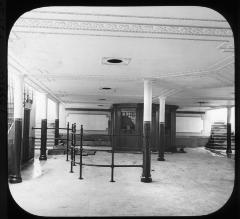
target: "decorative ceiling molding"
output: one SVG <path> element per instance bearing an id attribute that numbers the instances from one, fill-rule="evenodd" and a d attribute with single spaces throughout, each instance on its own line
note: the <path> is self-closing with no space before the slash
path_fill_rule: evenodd
<path id="1" fill-rule="evenodd" d="M 20 39 L 20 38 L 15 31 L 11 31 L 9 36 L 8 41 L 11 42 L 9 45 L 11 46 L 11 43 L 15 42 L 16 41 Z"/>
<path id="2" fill-rule="evenodd" d="M 8 53 L 8 65 L 14 68 L 18 74 L 24 75 L 24 82 L 25 82 L 30 86 L 34 88 L 38 91 L 41 92 L 45 92 L 49 94 L 48 97 L 53 100 L 57 102 L 58 102 L 62 103 L 63 101 L 55 95 L 53 91 L 46 86 L 46 85 L 32 77 L 28 70 L 21 64 L 20 63 L 12 54 Z"/>
<path id="3" fill-rule="evenodd" d="M 219 60 L 215 63 L 208 67 L 207 70 L 213 70 L 213 71 L 223 67 L 227 65 L 232 64 L 234 61 L 234 54 L 230 54 L 232 55 L 227 56 L 220 60 Z M 217 48 L 221 46 L 223 44 L 221 43 Z"/>
<path id="4" fill-rule="evenodd" d="M 91 33 L 79 33 L 81 32 L 75 33 L 67 31 L 63 32 L 50 32 L 45 30 L 43 31 L 36 30 L 34 31 L 28 30 L 24 30 L 16 28 L 15 32 L 25 34 L 33 34 L 52 35 L 66 35 L 79 36 L 98 37 L 102 37 L 121 38 L 135 38 L 146 39 L 163 40 L 161 39 L 168 40 L 173 40 L 200 41 L 219 42 L 226 42 L 229 40 L 225 38 L 209 38 L 211 37 L 205 38 L 200 38 L 196 36 L 191 38 L 192 37 L 183 36 L 182 34 L 182 37 L 177 35 L 175 35 L 172 37 L 167 36 L 165 37 L 158 35 L 160 36 L 150 35 L 146 36 L 140 35 L 129 35 L 105 34 L 99 33 L 101 34 Z"/>
<path id="5" fill-rule="evenodd" d="M 183 89 L 179 89 L 173 88 L 175 89 L 163 89 L 162 91 L 158 92 L 158 95 L 153 97 L 153 100 L 156 102 L 159 96 L 164 97 L 166 98 L 171 96 L 182 91 L 183 91 Z"/>
<path id="6" fill-rule="evenodd" d="M 52 30 L 49 32 L 57 32 L 64 33 L 67 31 L 94 31 L 109 32 L 113 33 L 115 32 L 128 33 L 132 33 L 136 35 L 137 38 L 139 34 L 146 34 L 155 35 L 159 34 L 176 35 L 181 35 L 194 37 L 219 37 L 228 39 L 233 37 L 231 28 L 221 27 L 196 26 L 186 25 L 159 24 L 139 23 L 116 22 L 96 21 L 74 20 L 53 19 L 34 18 L 19 18 L 16 22 L 13 28 L 16 31 L 26 31 L 37 32 L 43 29 L 48 30 Z"/>
<path id="7" fill-rule="evenodd" d="M 114 82 L 116 81 L 116 76 L 112 76 L 96 75 L 85 75 L 67 74 L 48 74 L 48 75 L 38 73 L 40 74 L 31 74 L 32 76 L 33 77 L 37 79 L 46 81 L 51 82 L 53 82 L 57 80 L 66 81 L 77 81 L 75 80 L 87 81 L 98 80 L 105 81 L 107 77 L 108 82 L 109 81 Z M 135 77 L 127 76 L 123 77 L 118 75 L 117 79 L 119 83 L 123 83 L 133 81 L 141 80 L 143 78 L 139 77 Z"/>
<path id="8" fill-rule="evenodd" d="M 210 22 L 208 21 L 216 22 L 227 23 L 227 21 L 223 19 L 209 19 L 191 18 L 173 17 L 168 17 L 150 16 L 131 15 L 114 14 L 98 13 L 89 13 L 73 12 L 55 11 L 48 11 L 38 10 L 34 10 L 29 13 L 51 14 L 66 15 L 72 15 L 89 16 L 112 17 L 116 17 L 121 18 L 119 17 L 128 18 L 134 18 L 153 19 L 158 19 L 177 20 L 181 20 L 200 21 L 205 21 Z"/>
<path id="9" fill-rule="evenodd" d="M 219 49 L 223 52 L 234 52 L 234 47 L 232 42 L 224 42 L 218 46 L 218 50 Z"/>

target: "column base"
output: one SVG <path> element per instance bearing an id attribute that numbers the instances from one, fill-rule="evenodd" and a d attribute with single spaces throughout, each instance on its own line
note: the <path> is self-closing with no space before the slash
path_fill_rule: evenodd
<path id="1" fill-rule="evenodd" d="M 150 177 L 141 177 L 141 182 L 149 183 L 152 182 L 152 178 Z"/>
<path id="2" fill-rule="evenodd" d="M 13 184 L 20 183 L 22 182 L 22 178 L 19 176 L 9 176 L 9 182 Z"/>
<path id="3" fill-rule="evenodd" d="M 166 160 L 162 157 L 158 157 L 157 160 L 160 161 L 164 161 Z"/>
<path id="4" fill-rule="evenodd" d="M 39 160 L 47 160 L 47 156 L 45 155 L 40 155 Z"/>

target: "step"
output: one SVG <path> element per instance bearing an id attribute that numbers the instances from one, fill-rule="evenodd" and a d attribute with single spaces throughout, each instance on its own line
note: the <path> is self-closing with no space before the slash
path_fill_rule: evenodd
<path id="1" fill-rule="evenodd" d="M 217 149 L 221 149 L 226 150 L 228 148 L 225 146 L 219 146 L 209 147 L 209 146 L 206 148 Z M 235 148 L 231 147 L 231 150 L 235 150 Z"/>
<path id="2" fill-rule="evenodd" d="M 225 134 L 211 134 L 212 137 L 226 137 L 227 135 L 227 133 L 223 133 Z M 235 138 L 235 135 L 231 134 L 231 137 Z"/>
<path id="3" fill-rule="evenodd" d="M 226 140 L 225 142 L 209 142 L 206 144 L 211 145 L 227 145 L 227 144 Z M 231 142 L 231 145 L 235 145 L 235 142 Z"/>
<path id="4" fill-rule="evenodd" d="M 213 136 L 209 138 L 211 139 L 227 139 L 227 138 L 226 134 L 225 136 Z M 235 136 L 231 136 L 231 139 L 234 140 L 235 140 Z"/>
<path id="5" fill-rule="evenodd" d="M 227 126 L 211 126 L 212 131 L 214 129 L 227 129 Z"/>
<path id="6" fill-rule="evenodd" d="M 210 139 L 222 140 L 227 139 L 227 138 L 226 134 L 225 136 L 211 136 Z M 232 138 L 230 139 L 235 140 L 235 137 L 233 136 L 230 137 Z"/>
<path id="7" fill-rule="evenodd" d="M 213 125 L 220 124 L 227 124 L 224 122 L 214 122 Z"/>

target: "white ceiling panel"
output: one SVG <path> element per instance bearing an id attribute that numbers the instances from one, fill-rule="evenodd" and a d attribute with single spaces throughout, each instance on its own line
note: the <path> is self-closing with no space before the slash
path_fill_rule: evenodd
<path id="1" fill-rule="evenodd" d="M 234 89 L 234 51 L 232 31 L 227 21 L 218 13 L 210 9 L 199 7 L 45 7 L 25 13 L 18 19 L 12 29 L 8 43 L 9 55 L 9 65 L 18 70 L 21 64 L 21 71 L 29 79 L 33 78 L 35 82 L 44 87 L 64 103 L 96 107 L 97 99 L 107 97 L 107 107 L 113 103 L 128 102 L 143 102 L 143 79 L 149 79 L 153 81 L 153 97 L 166 96 L 170 104 L 184 104 L 196 105 L 195 98 L 203 98 L 202 90 L 211 89 L 211 92 L 204 92 L 205 98 L 209 99 L 215 96 L 224 99 L 228 94 L 226 87 Z M 123 63 L 118 65 L 112 64 L 106 64 L 106 57 L 122 59 Z M 111 91 L 101 91 L 100 87 L 111 87 Z M 229 98 L 234 99 L 233 94 Z"/>

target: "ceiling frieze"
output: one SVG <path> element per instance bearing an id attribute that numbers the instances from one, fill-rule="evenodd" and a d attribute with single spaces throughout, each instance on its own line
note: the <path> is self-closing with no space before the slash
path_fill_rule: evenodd
<path id="1" fill-rule="evenodd" d="M 221 43 L 218 47 L 218 49 L 219 49 L 223 52 L 232 52 L 233 54 L 234 50 L 234 47 L 233 42 L 225 42 Z"/>
<path id="2" fill-rule="evenodd" d="M 138 23 L 113 22 L 99 21 L 93 21 L 71 20 L 52 19 L 34 18 L 19 18 L 15 24 L 13 28 L 19 31 L 23 31 L 27 29 L 31 29 L 31 31 L 37 32 L 42 29 L 51 29 L 51 33 L 57 30 L 62 30 L 63 34 L 66 30 L 83 31 L 92 31 L 115 32 L 129 33 L 142 34 L 159 34 L 182 35 L 194 36 L 217 37 L 232 38 L 232 32 L 231 28 L 223 27 L 196 26 L 184 25 L 160 24 Z"/>

